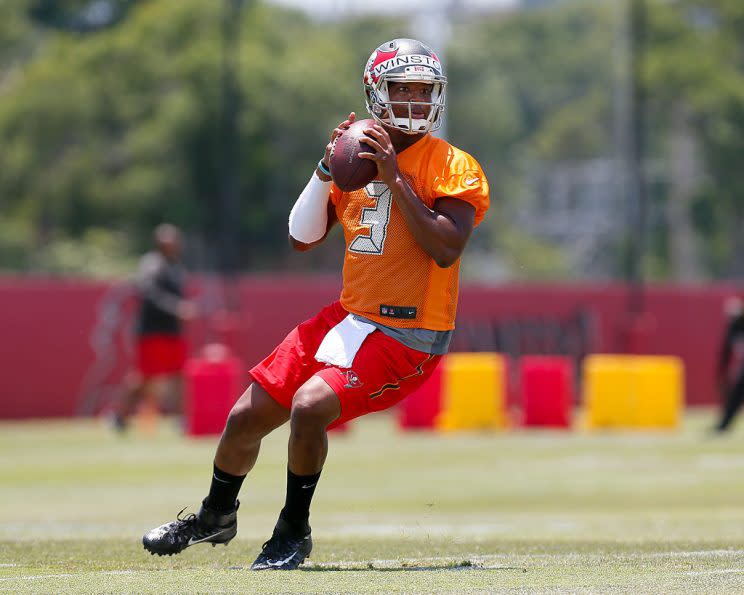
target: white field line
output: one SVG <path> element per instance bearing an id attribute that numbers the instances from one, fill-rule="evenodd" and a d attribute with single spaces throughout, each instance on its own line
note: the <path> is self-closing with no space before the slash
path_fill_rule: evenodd
<path id="1" fill-rule="evenodd" d="M 19 580 L 23 581 L 28 580 L 40 580 L 52 578 L 65 578 L 74 577 L 86 574 L 105 575 L 131 574 L 136 571 L 131 570 L 118 570 L 114 571 L 96 571 L 92 572 L 88 571 L 79 573 L 64 573 L 54 574 L 32 575 L 22 575 L 11 577 L 6 577 L 0 578 L 0 581 L 15 581 Z M 158 572 L 163 572 L 159 570 Z"/>
<path id="2" fill-rule="evenodd" d="M 728 574 L 735 574 L 744 573 L 744 568 L 738 568 L 734 569 L 725 569 L 702 571 L 687 571 L 683 574 L 690 575 L 705 575 Z"/>
<path id="3" fill-rule="evenodd" d="M 76 574 L 68 573 L 63 574 L 34 575 L 23 575 L 12 577 L 8 577 L 0 578 L 0 581 L 15 581 L 19 580 L 23 581 L 44 579 L 51 578 L 59 578 L 72 577 Z"/>
<path id="4" fill-rule="evenodd" d="M 704 550 L 700 551 L 689 551 L 667 552 L 657 552 L 646 554 L 637 554 L 638 556 L 649 557 L 655 557 L 674 556 L 678 557 L 717 556 L 744 556 L 744 550 Z"/>

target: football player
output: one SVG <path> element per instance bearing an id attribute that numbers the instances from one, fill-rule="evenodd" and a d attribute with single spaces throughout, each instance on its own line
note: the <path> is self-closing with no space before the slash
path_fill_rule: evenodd
<path id="1" fill-rule="evenodd" d="M 362 73 L 367 108 L 375 122 L 365 130 L 371 151 L 360 155 L 377 163 L 378 177 L 359 191 L 343 192 L 332 182 L 328 166 L 334 140 L 355 120 L 354 112 L 333 131 L 321 161 L 289 214 L 289 237 L 296 250 L 307 250 L 322 241 L 336 222 L 342 227 L 346 245 L 341 298 L 292 330 L 268 357 L 250 371 L 253 382 L 235 404 L 229 416 L 216 453 L 210 490 L 198 512 L 150 530 L 143 538 L 145 548 L 155 554 L 175 554 L 196 543 L 228 543 L 237 533 L 238 490 L 257 459 L 262 438 L 289 420 L 290 428 L 286 499 L 272 535 L 252 565 L 252 569 L 295 569 L 312 550 L 309 508 L 328 451 L 326 430 L 359 416 L 390 408 L 422 384 L 431 374 L 450 343 L 455 321 L 460 257 L 474 227 L 481 222 L 489 206 L 489 185 L 475 158 L 429 133 L 441 126 L 447 83 L 438 57 L 427 45 L 413 39 L 396 39 L 375 48 Z"/>
<path id="2" fill-rule="evenodd" d="M 188 346 L 184 336 L 183 323 L 193 319 L 197 313 L 196 302 L 185 298 L 186 272 L 181 262 L 182 241 L 180 229 L 170 224 L 161 224 L 154 229 L 153 238 L 156 249 L 147 253 L 141 258 L 137 274 L 137 289 L 140 300 L 136 320 L 136 369 L 128 375 L 125 390 L 115 407 L 112 417 L 113 428 L 124 432 L 128 426 L 129 418 L 143 400 L 151 393 L 157 396 L 160 407 L 175 413 L 182 413 L 181 398 L 182 372 L 187 356 Z M 169 407 L 165 407 L 165 397 L 169 392 L 175 397 Z"/>
<path id="3" fill-rule="evenodd" d="M 726 330 L 721 345 L 718 361 L 718 372 L 719 386 L 723 396 L 721 418 L 713 430 L 718 433 L 723 433 L 730 429 L 731 424 L 744 401 L 744 301 L 739 297 L 731 297 L 726 300 L 724 308 L 727 318 Z"/>

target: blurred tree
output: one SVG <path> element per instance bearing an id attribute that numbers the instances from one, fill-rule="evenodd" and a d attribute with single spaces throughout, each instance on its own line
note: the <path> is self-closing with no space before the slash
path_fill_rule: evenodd
<path id="1" fill-rule="evenodd" d="M 115 25 L 125 17 L 128 10 L 136 0 L 33 0 L 29 8 L 29 13 L 31 17 L 41 24 L 72 32 L 84 33 L 101 30 Z"/>
<path id="2" fill-rule="evenodd" d="M 707 268 L 713 276 L 744 277 L 744 169 L 740 165 L 744 147 L 744 64 L 741 59 L 744 49 L 741 33 L 744 26 L 744 4 L 737 0 L 677 0 L 651 5 L 653 35 L 650 43 L 647 79 L 656 129 L 665 132 L 659 136 L 667 141 L 667 150 L 672 156 L 672 192 L 669 199 L 677 213 L 669 221 L 675 232 L 685 228 L 690 217 L 695 220 L 707 260 Z M 698 172 L 698 159 L 703 161 L 707 175 Z M 684 244 L 675 250 L 690 250 Z"/>
<path id="3" fill-rule="evenodd" d="M 15 63 L 23 62 L 28 56 L 28 49 L 35 44 L 36 38 L 33 34 L 33 28 L 26 18 L 19 0 L 0 3 L 0 73 L 7 70 Z"/>
<path id="4" fill-rule="evenodd" d="M 0 269 L 84 270 L 88 251 L 106 249 L 110 260 L 123 262 L 148 246 L 151 226 L 168 219 L 188 230 L 201 255 L 197 265 L 214 267 L 222 228 L 219 205 L 224 163 L 222 3 L 196 0 L 119 0 L 111 24 L 91 36 L 38 26 L 38 19 L 60 26 L 102 4 L 92 1 L 5 0 L 0 11 Z M 543 195 L 557 194 L 556 183 L 568 179 L 566 196 L 573 201 L 576 184 L 600 174 L 587 196 L 610 213 L 586 226 L 607 239 L 601 246 L 589 245 L 607 277 L 622 273 L 622 239 L 605 232 L 604 224 L 622 228 L 624 216 L 608 200 L 614 191 L 605 174 L 617 153 L 614 125 L 616 3 L 590 0 L 566 0 L 538 10 L 488 16 L 455 24 L 448 53 L 448 139 L 477 156 L 491 179 L 494 211 L 468 248 L 500 263 L 482 270 L 523 278 L 580 277 L 587 274 L 549 234 L 539 236 L 518 217 L 527 212 L 533 223 L 554 215 L 554 205 L 541 203 L 540 185 L 548 178 Z M 653 199 L 665 208 L 652 218 L 652 273 L 658 277 L 742 274 L 744 263 L 744 169 L 738 164 L 744 147 L 743 4 L 738 0 L 649 0 L 649 43 L 644 82 L 650 99 L 650 143 Z M 339 264 L 337 241 L 296 259 L 286 242 L 286 215 L 325 146 L 331 128 L 352 110 L 364 117 L 360 71 L 370 51 L 386 39 L 408 35 L 404 19 L 358 19 L 334 22 L 313 22 L 301 13 L 252 1 L 242 10 L 235 75 L 240 103 L 234 131 L 241 146 L 237 262 L 242 269 L 313 268 Z M 83 257 L 71 257 L 77 245 Z M 579 214 L 592 204 L 574 207 Z"/>
<path id="5" fill-rule="evenodd" d="M 489 218 L 490 232 L 487 248 L 508 261 L 512 275 L 521 278 L 562 278 L 582 275 L 582 270 L 571 270 L 559 244 L 518 225 L 518 213 L 535 194 L 531 179 L 552 167 L 612 154 L 612 49 L 613 13 L 607 4 L 582 0 L 577 2 L 558 3 L 551 8 L 487 19 L 460 25 L 453 36 L 455 42 L 449 53 L 449 136 L 454 143 L 473 152 L 484 165 L 492 185 L 492 198 L 498 214 Z M 608 272 L 619 272 L 620 259 L 609 257 Z M 540 205 L 530 207 L 530 218 L 543 218 Z"/>
<path id="6" fill-rule="evenodd" d="M 11 80 L 0 97 L 0 133 L 4 149 L 0 154 L 0 202 L 10 221 L 33 221 L 61 237 L 82 238 L 89 228 L 125 230 L 135 239 L 129 250 L 146 246 L 150 227 L 162 220 L 171 220 L 205 237 L 205 247 L 213 246 L 220 229 L 217 202 L 220 185 L 222 148 L 221 119 L 221 3 L 205 3 L 194 0 L 160 0 L 137 5 L 124 25 L 88 38 L 49 33 L 43 54 L 30 62 L 21 76 Z M 352 46 L 341 28 L 312 26 L 302 15 L 256 3 L 243 13 L 237 77 L 244 103 L 237 122 L 243 143 L 239 265 L 267 269 L 287 250 L 286 214 L 327 141 L 330 129 L 352 109 L 360 110 L 361 94 L 357 82 L 363 59 L 351 53 L 338 53 L 337 47 Z M 0 251 L 0 266 L 29 267 L 31 260 L 17 262 L 19 251 Z M 214 254 L 206 256 L 214 266 Z"/>

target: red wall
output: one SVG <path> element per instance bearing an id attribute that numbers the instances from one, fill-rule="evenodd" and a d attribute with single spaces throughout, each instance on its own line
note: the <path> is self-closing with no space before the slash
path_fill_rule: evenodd
<path id="1" fill-rule="evenodd" d="M 5 279 L 0 282 L 0 388 L 0 418 L 67 416 L 75 412 L 80 383 L 91 361 L 91 350 L 87 342 L 94 322 L 97 301 L 106 288 L 103 284 L 40 280 Z"/>
<path id="2" fill-rule="evenodd" d="M 50 417 L 97 413 L 115 393 L 116 387 L 128 364 L 132 302 L 119 285 L 83 281 L 1 278 L 0 289 L 0 418 Z M 523 285 L 493 286 L 467 285 L 462 288 L 456 335 L 453 349 L 489 349 L 493 328 L 522 328 L 519 338 L 530 352 L 530 339 L 545 342 L 540 329 L 549 322 L 572 324 L 578 311 L 586 314 L 590 324 L 579 333 L 564 333 L 557 343 L 576 355 L 576 341 L 583 341 L 583 349 L 595 352 L 622 352 L 627 350 L 681 356 L 686 366 L 688 404 L 716 403 L 714 372 L 718 345 L 725 323 L 721 304 L 733 291 L 732 286 L 678 287 L 655 287 L 648 289 L 644 301 L 648 314 L 635 329 L 642 331 L 628 335 L 627 294 L 621 285 Z M 206 342 L 218 339 L 228 341 L 248 367 L 265 356 L 292 327 L 338 296 L 340 285 L 339 277 L 298 277 L 244 278 L 228 287 L 227 300 L 243 311 L 237 315 L 213 316 L 189 326 L 193 352 Z M 91 341 L 97 337 L 99 348 L 106 336 L 114 342 L 95 359 Z M 216 282 L 202 279 L 193 289 L 204 294 Z M 110 317 L 121 314 L 119 321 Z"/>

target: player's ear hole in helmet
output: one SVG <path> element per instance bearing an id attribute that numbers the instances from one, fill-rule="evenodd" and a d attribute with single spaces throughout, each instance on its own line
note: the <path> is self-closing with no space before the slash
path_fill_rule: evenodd
<path id="1" fill-rule="evenodd" d="M 363 80 L 367 110 L 376 121 L 387 126 L 398 129 L 410 134 L 422 134 L 436 130 L 442 125 L 442 115 L 445 107 L 446 87 L 447 81 L 440 62 L 434 51 L 422 42 L 411 39 L 395 39 L 381 45 L 372 52 L 364 68 Z M 421 83 L 432 84 L 430 101 L 403 101 L 391 100 L 390 83 Z M 426 105 L 428 114 L 421 113 L 420 105 Z"/>

